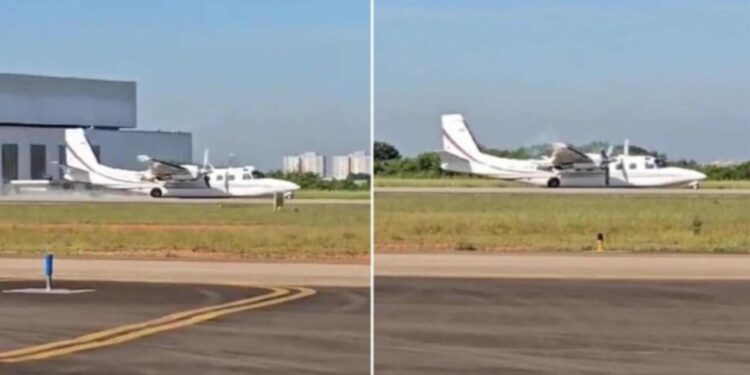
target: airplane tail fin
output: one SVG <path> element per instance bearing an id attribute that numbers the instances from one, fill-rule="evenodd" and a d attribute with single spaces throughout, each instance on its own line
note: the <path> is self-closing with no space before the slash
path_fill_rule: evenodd
<path id="1" fill-rule="evenodd" d="M 86 138 L 84 130 L 80 128 L 73 129 L 65 129 L 66 153 L 66 165 L 74 169 L 85 171 L 91 171 L 98 167 L 99 163 L 90 144 Z"/>
<path id="2" fill-rule="evenodd" d="M 448 114 L 441 117 L 443 148 L 444 151 L 466 160 L 476 160 L 481 153 L 478 145 L 463 117 L 461 114 Z"/>

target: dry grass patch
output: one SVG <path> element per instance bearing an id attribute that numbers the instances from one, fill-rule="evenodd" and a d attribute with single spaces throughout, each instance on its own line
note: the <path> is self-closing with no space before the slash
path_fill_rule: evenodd
<path id="1" fill-rule="evenodd" d="M 298 207 L 287 207 L 285 211 L 274 214 L 268 205 L 174 204 L 146 203 L 142 204 L 120 203 L 77 203 L 52 205 L 34 204 L 0 205 L 0 253 L 16 255 L 39 254 L 49 250 L 59 254 L 80 255 L 155 256 L 183 257 L 187 254 L 193 257 L 252 259 L 296 259 L 317 260 L 366 259 L 369 253 L 369 207 L 365 205 L 306 205 Z"/>
<path id="2" fill-rule="evenodd" d="M 605 247 L 611 250 L 638 251 L 741 252 L 750 252 L 750 197 L 717 195 L 674 196 L 664 195 L 585 195 L 481 194 L 411 194 L 390 193 L 376 195 L 376 244 L 378 250 L 468 250 L 491 251 L 587 251 L 595 249 L 596 233 L 605 233 Z"/>

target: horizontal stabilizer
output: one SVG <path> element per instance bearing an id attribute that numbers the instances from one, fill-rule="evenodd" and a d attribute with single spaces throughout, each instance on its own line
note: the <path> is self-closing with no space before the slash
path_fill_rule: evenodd
<path id="1" fill-rule="evenodd" d="M 440 158 L 441 162 L 440 166 L 443 170 L 460 173 L 472 173 L 470 161 L 465 159 L 446 151 L 439 151 L 438 154 Z"/>

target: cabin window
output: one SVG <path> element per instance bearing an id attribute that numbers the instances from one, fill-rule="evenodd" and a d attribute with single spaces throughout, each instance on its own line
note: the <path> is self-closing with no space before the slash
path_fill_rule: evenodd
<path id="1" fill-rule="evenodd" d="M 635 169 L 637 168 L 637 164 L 635 163 L 630 163 L 628 169 Z"/>
<path id="2" fill-rule="evenodd" d="M 242 179 L 245 180 L 252 180 L 253 178 L 252 174 L 248 173 L 244 173 L 242 176 Z"/>
<path id="3" fill-rule="evenodd" d="M 645 169 L 654 169 L 655 167 L 656 166 L 652 163 L 646 163 L 645 167 L 647 168 Z"/>
<path id="4" fill-rule="evenodd" d="M 221 181 L 223 180 L 223 176 L 222 175 L 218 175 L 216 178 L 217 181 Z"/>
<path id="5" fill-rule="evenodd" d="M 617 164 L 616 166 L 616 170 L 621 170 L 623 169 L 623 165 L 621 164 Z"/>
<path id="6" fill-rule="evenodd" d="M 227 178 L 228 181 L 234 181 L 235 179 L 235 175 L 228 175 Z"/>

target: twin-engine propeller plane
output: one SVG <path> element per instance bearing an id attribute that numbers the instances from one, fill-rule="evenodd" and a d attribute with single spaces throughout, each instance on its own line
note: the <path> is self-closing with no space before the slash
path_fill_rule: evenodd
<path id="1" fill-rule="evenodd" d="M 449 171 L 474 174 L 553 188 L 562 187 L 658 187 L 687 185 L 697 187 L 699 182 L 707 178 L 703 173 L 683 168 L 664 166 L 662 162 L 653 156 L 630 155 L 627 140 L 620 155 L 612 155 L 612 147 L 599 153 L 584 153 L 564 143 L 554 143 L 551 156 L 525 160 L 496 157 L 482 152 L 461 114 L 442 115 L 442 129 L 443 149 L 440 153 L 442 169 Z"/>
<path id="2" fill-rule="evenodd" d="M 208 153 L 204 152 L 203 166 L 177 164 L 152 158 L 145 155 L 138 156 L 138 160 L 148 165 L 146 170 L 138 171 L 113 168 L 99 163 L 82 129 L 65 129 L 66 151 L 66 165 L 59 165 L 64 171 L 64 179 L 74 183 L 90 184 L 94 186 L 109 189 L 148 194 L 154 198 L 167 197 L 251 197 L 281 194 L 285 195 L 299 189 L 298 185 L 284 180 L 258 177 L 252 167 L 215 168 L 208 162 Z"/>

